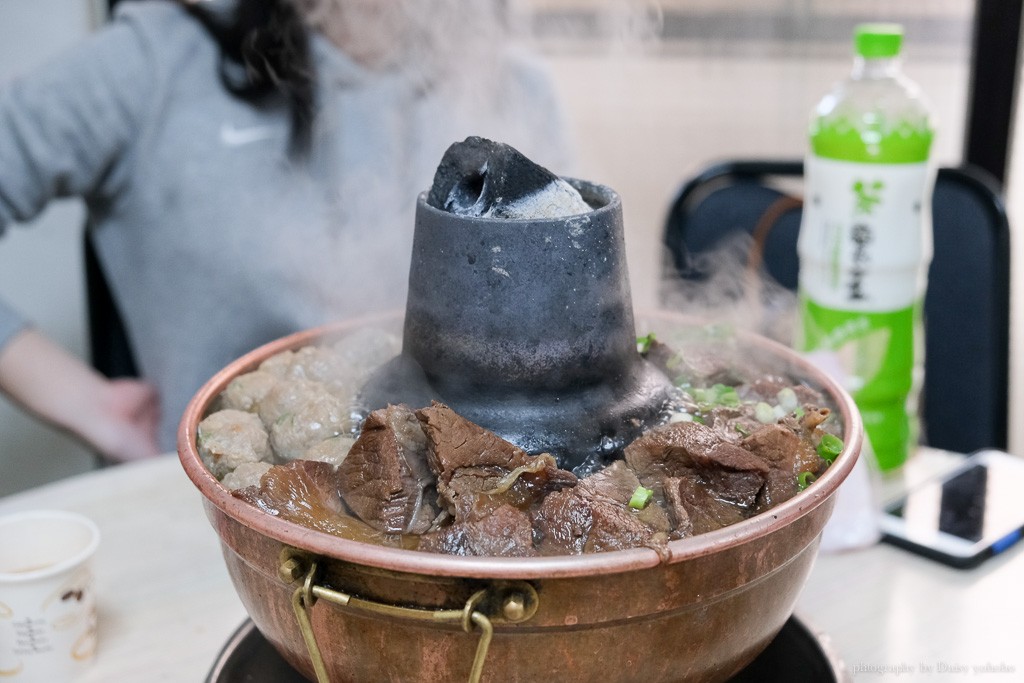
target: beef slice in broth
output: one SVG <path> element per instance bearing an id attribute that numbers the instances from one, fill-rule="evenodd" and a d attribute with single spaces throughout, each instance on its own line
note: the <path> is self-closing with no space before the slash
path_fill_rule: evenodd
<path id="1" fill-rule="evenodd" d="M 438 501 L 458 522 L 471 521 L 506 503 L 523 510 L 531 507 L 549 492 L 576 485 L 577 479 L 571 472 L 559 469 L 553 457 L 547 454 L 532 456 L 486 429 L 467 420 L 443 404 L 434 402 L 432 406 L 416 411 L 428 442 L 428 461 L 437 478 Z"/>
<path id="2" fill-rule="evenodd" d="M 438 503 L 450 517 L 450 523 L 423 536 L 419 548 L 423 550 L 463 555 L 488 555 L 519 557 L 536 554 L 530 513 L 550 492 L 577 485 L 577 478 L 570 472 L 559 469 L 554 458 L 550 454 L 531 455 L 480 426 L 461 417 L 445 405 L 436 402 L 417 412 L 428 442 L 428 461 L 436 476 Z"/>
<path id="3" fill-rule="evenodd" d="M 770 468 L 765 461 L 740 446 L 722 440 L 713 429 L 696 422 L 678 422 L 652 429 L 625 448 L 626 461 L 646 486 L 662 489 L 664 478 L 692 474 L 699 478 L 714 499 L 745 508 L 753 508 Z"/>
<path id="4" fill-rule="evenodd" d="M 533 529 L 530 518 L 527 513 L 512 505 L 504 504 L 494 509 L 487 514 L 474 520 L 455 523 L 436 531 L 422 535 L 418 550 L 465 556 L 529 557 L 537 554 L 533 544 Z"/>
<path id="5" fill-rule="evenodd" d="M 284 465 L 274 466 L 261 477 L 259 485 L 247 487 L 233 492 L 235 496 L 269 514 L 308 528 L 359 541 L 378 544 L 391 545 L 396 544 L 379 531 L 350 516 L 346 513 L 337 489 L 337 479 L 334 467 L 328 463 L 302 460 L 297 460 Z"/>
<path id="6" fill-rule="evenodd" d="M 598 552 L 644 546 L 663 549 L 671 525 L 665 510 L 653 503 L 641 510 L 630 509 L 628 502 L 641 482 L 623 461 L 617 461 L 603 470 L 583 479 L 573 488 L 548 494 L 534 516 L 534 524 L 539 548 L 543 554 L 579 554 L 585 552 Z"/>
<path id="7" fill-rule="evenodd" d="M 713 530 L 740 521 L 754 512 L 761 493 L 770 479 L 771 467 L 765 460 L 737 445 L 726 441 L 712 428 L 696 422 L 678 422 L 651 430 L 625 448 L 625 459 L 644 485 L 654 490 L 657 496 L 665 501 L 672 525 L 671 537 L 678 538 Z"/>
<path id="8" fill-rule="evenodd" d="M 672 538 L 680 538 L 712 531 L 739 522 L 746 518 L 745 510 L 715 498 L 698 476 L 692 473 L 687 473 L 677 477 L 668 477 L 663 481 L 664 495 L 675 525 L 672 534 Z"/>
<path id="9" fill-rule="evenodd" d="M 431 493 L 434 480 L 427 463 L 427 440 L 415 414 L 406 405 L 390 406 L 374 411 L 366 418 L 362 431 L 338 469 L 337 485 L 341 496 L 355 515 L 374 528 L 389 534 L 418 534 L 426 531 L 436 515 Z"/>

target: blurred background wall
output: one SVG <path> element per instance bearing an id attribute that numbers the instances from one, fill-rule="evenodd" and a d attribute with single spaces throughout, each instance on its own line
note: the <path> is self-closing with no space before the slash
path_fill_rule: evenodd
<path id="1" fill-rule="evenodd" d="M 850 34 L 855 23 L 868 20 L 898 21 L 906 25 L 904 71 L 921 85 L 938 115 L 940 130 L 934 156 L 940 165 L 957 165 L 962 161 L 975 2 L 965 0 L 519 0 L 531 14 L 530 27 L 562 93 L 580 161 L 576 174 L 613 186 L 624 199 L 630 273 L 637 307 L 656 306 L 662 258 L 660 242 L 665 215 L 679 187 L 692 174 L 715 160 L 732 157 L 802 157 L 806 125 L 811 108 L 835 81 L 847 75 L 851 64 Z M 32 316 L 42 329 L 78 353 L 86 354 L 80 253 L 82 213 L 76 203 L 59 202 L 25 230 L 19 226 L 0 240 L 0 292 Z M 102 18 L 106 3 L 92 0 L 3 0 L 0 4 L 0 81 L 6 80 L 81 37 Z M 0 401 L 0 495 L 90 467 L 89 454 Z M 1013 154 L 1007 191 L 1012 221 L 1024 201 L 1024 170 Z M 1024 360 L 1013 355 L 1011 415 L 1024 405 Z M 1021 291 L 1024 238 L 1015 224 L 1014 291 Z M 1024 425 L 1014 425 L 1010 450 L 1024 453 Z M 1014 298 L 1014 340 L 1019 339 L 1023 295 Z"/>

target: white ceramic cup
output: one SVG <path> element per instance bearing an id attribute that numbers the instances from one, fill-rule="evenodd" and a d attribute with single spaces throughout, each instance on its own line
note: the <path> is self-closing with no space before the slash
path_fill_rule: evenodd
<path id="1" fill-rule="evenodd" d="M 40 510 L 15 513 L 0 517 L 0 681 L 22 683 L 60 683 L 72 680 L 94 657 L 96 646 L 96 614 L 91 561 L 99 542 L 99 531 L 92 521 L 78 514 L 61 511 Z"/>

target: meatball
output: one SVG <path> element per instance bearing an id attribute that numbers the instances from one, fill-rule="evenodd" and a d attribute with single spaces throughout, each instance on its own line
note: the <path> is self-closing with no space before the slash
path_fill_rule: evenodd
<path id="1" fill-rule="evenodd" d="M 345 402 L 349 402 L 361 386 L 355 370 L 344 357 L 329 348 L 309 346 L 296 351 L 286 376 L 293 379 L 306 379 L 322 383 L 330 392 Z"/>
<path id="2" fill-rule="evenodd" d="M 371 373 L 398 353 L 401 349 L 396 335 L 373 329 L 362 329 L 349 334 L 331 346 L 308 346 L 295 351 L 291 356 L 278 358 L 275 362 L 275 367 L 283 365 L 286 360 L 290 361 L 283 377 L 294 379 L 307 379 L 321 382 L 342 401 L 352 402 Z"/>
<path id="3" fill-rule="evenodd" d="M 221 481 L 224 486 L 233 491 L 253 486 L 259 486 L 263 475 L 273 466 L 269 463 L 265 462 L 248 462 L 240 464 L 234 471 L 227 473 Z"/>
<path id="4" fill-rule="evenodd" d="M 203 461 L 213 474 L 220 479 L 243 463 L 261 462 L 271 462 L 273 457 L 267 432 L 257 415 L 248 412 L 228 409 L 219 411 L 208 416 L 198 426 L 198 450 Z"/>
<path id="5" fill-rule="evenodd" d="M 257 370 L 238 376 L 232 380 L 220 396 L 220 404 L 223 409 L 232 409 L 250 412 L 256 412 L 260 401 L 268 394 L 278 380 L 277 376 L 268 370 Z"/>
<path id="6" fill-rule="evenodd" d="M 321 441 L 351 432 L 355 426 L 348 406 L 328 391 L 324 383 L 303 379 L 293 379 L 279 382 L 259 404 L 259 416 L 267 427 L 275 454 L 283 460 L 289 461 L 301 458 L 307 450 Z"/>
<path id="7" fill-rule="evenodd" d="M 289 376 L 289 371 L 295 356 L 295 351 L 287 350 L 269 357 L 260 364 L 259 369 L 261 371 L 267 372 L 279 378 L 283 379 Z"/>

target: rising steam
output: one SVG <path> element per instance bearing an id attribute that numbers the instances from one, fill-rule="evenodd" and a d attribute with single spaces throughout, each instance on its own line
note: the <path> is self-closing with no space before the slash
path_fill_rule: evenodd
<path id="1" fill-rule="evenodd" d="M 723 240 L 713 249 L 691 255 L 690 270 L 697 275 L 691 278 L 668 277 L 662 284 L 662 296 L 667 308 L 761 334 L 787 345 L 792 341 L 795 322 L 796 294 L 783 286 L 770 276 L 752 255 L 753 241 L 747 233 L 737 233 Z"/>

